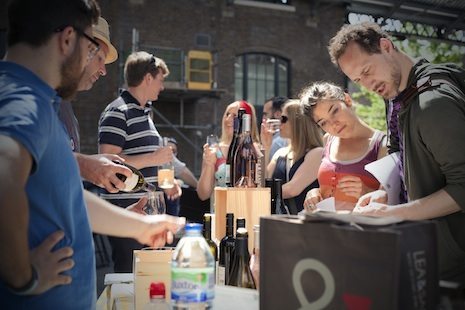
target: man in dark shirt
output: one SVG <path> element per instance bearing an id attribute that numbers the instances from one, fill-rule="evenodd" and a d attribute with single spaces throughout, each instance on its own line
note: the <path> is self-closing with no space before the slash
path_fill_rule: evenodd
<path id="1" fill-rule="evenodd" d="M 399 144 L 401 163 L 400 176 L 404 181 L 408 196 L 408 203 L 390 206 L 385 204 L 385 193 L 379 191 L 362 196 L 354 212 L 378 216 L 394 216 L 407 220 L 435 219 L 438 223 L 438 244 L 441 278 L 465 283 L 465 153 L 462 146 L 465 140 L 465 99 L 463 93 L 465 86 L 465 71 L 453 65 L 435 65 L 422 60 L 416 62 L 403 52 L 399 51 L 387 34 L 376 23 L 364 23 L 344 26 L 330 41 L 329 50 L 333 62 L 353 81 L 377 93 L 390 102 L 389 112 L 395 111 L 389 118 L 396 121 L 397 137 Z"/>

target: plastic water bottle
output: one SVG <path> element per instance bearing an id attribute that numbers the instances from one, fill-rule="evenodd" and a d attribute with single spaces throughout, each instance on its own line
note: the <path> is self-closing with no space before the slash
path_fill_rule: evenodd
<path id="1" fill-rule="evenodd" d="M 169 310 L 170 308 L 168 303 L 166 302 L 165 297 L 165 286 L 163 282 L 158 282 L 160 283 L 151 283 L 149 293 L 150 301 L 144 306 L 143 310 Z"/>
<path id="2" fill-rule="evenodd" d="M 208 245 L 202 234 L 202 224 L 187 224 L 185 227 L 185 234 L 179 242 L 173 254 L 171 273 L 172 277 L 171 294 L 172 305 L 173 309 L 211 309 L 214 296 L 215 276 L 214 270 L 215 262 Z"/>

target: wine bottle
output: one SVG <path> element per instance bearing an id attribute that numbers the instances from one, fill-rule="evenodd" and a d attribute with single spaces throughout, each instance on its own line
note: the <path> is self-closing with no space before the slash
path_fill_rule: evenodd
<path id="1" fill-rule="evenodd" d="M 143 174 L 139 170 L 132 166 L 126 163 L 118 161 L 113 161 L 116 163 L 124 166 L 130 169 L 132 173 L 131 177 L 127 178 L 125 175 L 117 173 L 116 175 L 120 180 L 124 182 L 125 186 L 121 191 L 128 192 L 136 192 L 141 190 L 152 191 L 156 190 L 155 186 L 145 181 Z"/>
<path id="2" fill-rule="evenodd" d="M 228 282 L 233 256 L 234 247 L 235 243 L 234 232 L 234 213 L 226 213 L 226 235 L 222 239 L 220 243 L 219 250 L 218 275 L 218 284 L 224 285 Z"/>
<path id="3" fill-rule="evenodd" d="M 242 131 L 241 140 L 238 147 L 234 157 L 234 187 L 241 187 L 250 188 L 257 187 L 255 174 L 256 172 L 256 165 L 258 157 L 250 131 L 251 127 L 251 116 L 248 114 L 244 114 L 242 121 Z"/>
<path id="4" fill-rule="evenodd" d="M 259 243 L 260 245 L 259 235 L 260 227 L 259 225 L 255 225 L 253 226 L 254 238 L 254 246 L 252 255 L 250 261 L 250 267 L 256 286 L 257 290 L 259 287 L 259 282 L 260 260 L 260 248 Z"/>
<path id="5" fill-rule="evenodd" d="M 245 108 L 239 108 L 238 112 L 238 116 L 234 118 L 233 129 L 234 129 L 233 133 L 233 137 L 231 142 L 229 146 L 228 153 L 226 161 L 226 186 L 231 187 L 235 185 L 232 181 L 234 178 L 234 155 L 237 149 L 238 145 L 240 141 L 240 137 L 242 130 L 242 117 L 245 113 Z"/>
<path id="6" fill-rule="evenodd" d="M 212 218 L 211 214 L 207 213 L 203 215 L 203 236 L 207 242 L 209 248 L 216 262 L 218 259 L 218 249 L 216 245 L 215 241 L 212 240 Z"/>
<path id="7" fill-rule="evenodd" d="M 271 188 L 270 189 L 270 206 L 271 214 L 275 214 L 275 203 L 274 201 L 276 196 L 274 192 L 275 192 L 274 180 L 271 178 L 267 178 L 265 181 L 265 187 Z"/>
<path id="8" fill-rule="evenodd" d="M 260 143 L 259 148 L 256 152 L 258 157 L 256 167 L 256 174 L 255 172 L 256 178 L 256 183 L 258 187 L 265 187 L 265 180 L 266 182 L 265 175 L 266 169 L 265 164 L 266 166 L 265 159 L 265 150 L 262 144 L 261 145 Z"/>
<path id="9" fill-rule="evenodd" d="M 250 288 L 254 289 L 256 288 L 255 284 L 249 265 L 250 256 L 248 250 L 248 234 L 246 229 L 241 227 L 237 229 L 236 235 L 235 246 L 235 254 L 232 266 L 232 268 L 228 283 L 228 285 L 246 288 Z"/>
<path id="10" fill-rule="evenodd" d="M 242 228 L 246 228 L 246 222 L 245 218 L 237 218 L 236 221 L 236 229 Z"/>
<path id="11" fill-rule="evenodd" d="M 274 193 L 275 197 L 274 201 L 274 205 L 273 209 L 275 210 L 275 214 L 290 214 L 288 207 L 285 204 L 282 195 L 282 180 L 280 179 L 274 179 Z"/>

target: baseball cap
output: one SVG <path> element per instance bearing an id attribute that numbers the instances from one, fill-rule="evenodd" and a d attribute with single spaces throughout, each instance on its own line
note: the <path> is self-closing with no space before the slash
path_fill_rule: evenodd
<path id="1" fill-rule="evenodd" d="M 116 48 L 111 44 L 110 39 L 109 26 L 107 22 L 104 18 L 100 17 L 99 18 L 97 25 L 93 25 L 93 29 L 92 29 L 94 37 L 101 40 L 102 41 L 107 45 L 109 50 L 106 57 L 105 64 L 108 64 L 113 62 L 118 58 L 118 54 Z"/>

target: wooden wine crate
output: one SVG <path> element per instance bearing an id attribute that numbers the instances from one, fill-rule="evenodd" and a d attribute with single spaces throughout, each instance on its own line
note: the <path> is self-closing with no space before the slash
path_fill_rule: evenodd
<path id="1" fill-rule="evenodd" d="M 149 297 L 150 285 L 153 282 L 162 282 L 165 284 L 166 296 L 165 298 L 169 304 L 171 297 L 171 260 L 174 252 L 174 248 L 165 247 L 157 249 L 149 248 L 145 248 L 141 250 L 133 250 L 133 256 L 134 296 L 134 301 L 135 309 L 142 309 L 150 301 Z"/>
<path id="2" fill-rule="evenodd" d="M 252 254 L 254 239 L 253 226 L 259 224 L 260 217 L 270 215 L 271 193 L 269 188 L 229 188 L 215 187 L 215 203 L 214 207 L 215 211 L 215 228 L 214 237 L 219 241 L 226 235 L 226 213 L 234 213 L 234 230 L 236 230 L 236 219 L 242 217 L 246 219 L 246 228 L 249 236 L 248 241 L 250 254 Z"/>

